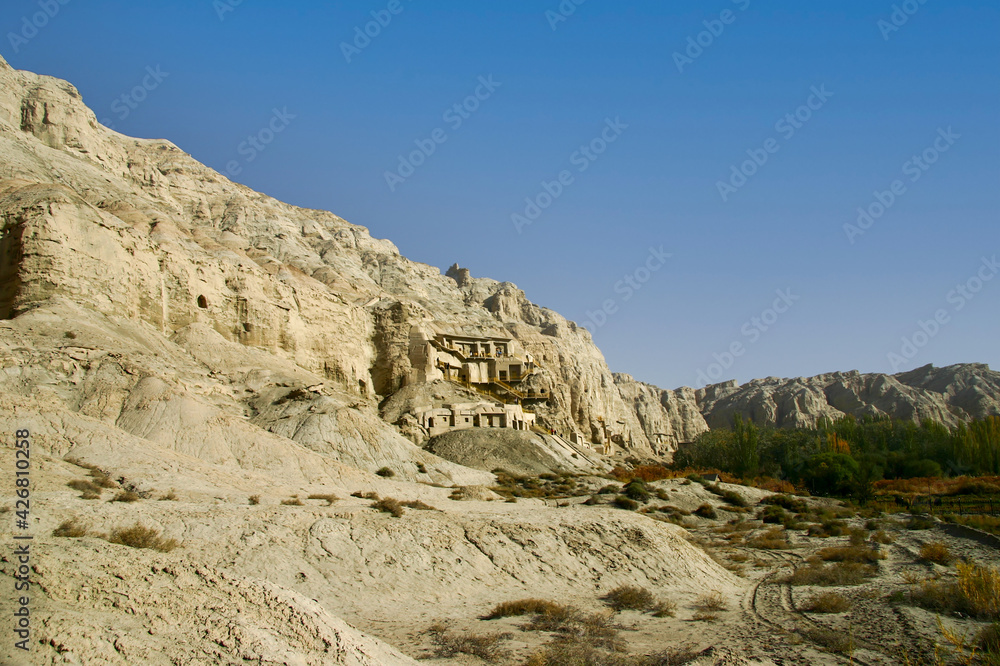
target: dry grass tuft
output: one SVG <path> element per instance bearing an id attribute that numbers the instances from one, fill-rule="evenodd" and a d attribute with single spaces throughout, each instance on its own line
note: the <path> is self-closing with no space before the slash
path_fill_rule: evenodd
<path id="1" fill-rule="evenodd" d="M 332 505 L 341 498 L 333 494 L 310 494 L 306 499 L 315 500 L 322 500 L 326 501 L 328 506 Z"/>
<path id="2" fill-rule="evenodd" d="M 435 645 L 437 657 L 450 658 L 462 654 L 469 654 L 489 662 L 496 662 L 510 658 L 510 652 L 502 646 L 503 642 L 513 637 L 508 633 L 478 634 L 448 632 L 446 625 L 439 623 L 431 626 L 428 630 Z"/>
<path id="3" fill-rule="evenodd" d="M 841 561 L 825 565 L 820 562 L 815 562 L 806 567 L 799 568 L 788 578 L 788 582 L 793 585 L 842 586 L 860 584 L 877 573 L 877 568 L 871 565 L 854 562 Z"/>
<path id="4" fill-rule="evenodd" d="M 294 497 L 281 501 L 281 505 L 292 506 L 304 506 L 304 502 L 297 496 L 292 496 Z"/>
<path id="5" fill-rule="evenodd" d="M 78 538 L 86 536 L 89 526 L 79 521 L 78 517 L 74 517 L 63 522 L 52 532 L 52 536 L 57 537 Z"/>
<path id="6" fill-rule="evenodd" d="M 660 618 L 665 617 L 675 617 L 677 606 L 676 602 L 669 600 L 659 600 L 649 609 L 654 617 Z"/>
<path id="7" fill-rule="evenodd" d="M 846 546 L 844 547 L 832 547 L 821 549 L 818 554 L 819 558 L 825 561 L 835 562 L 877 563 L 880 560 L 885 559 L 886 555 L 879 549 L 866 546 Z"/>
<path id="8" fill-rule="evenodd" d="M 719 619 L 718 614 L 705 611 L 698 611 L 691 617 L 690 621 L 699 622 L 714 622 Z"/>
<path id="9" fill-rule="evenodd" d="M 403 516 L 405 512 L 401 503 L 397 500 L 393 498 L 382 498 L 370 505 L 382 512 L 389 513 L 395 517 L 398 518 Z"/>
<path id="10" fill-rule="evenodd" d="M 260 495 L 251 495 L 248 499 L 248 503 L 251 505 L 258 505 L 260 502 Z"/>
<path id="11" fill-rule="evenodd" d="M 133 526 L 125 528 L 115 528 L 107 538 L 108 542 L 143 549 L 152 549 L 162 552 L 168 552 L 176 548 L 180 544 L 174 539 L 163 539 L 156 528 L 146 527 L 137 521 Z"/>
<path id="12" fill-rule="evenodd" d="M 656 601 L 655 596 L 647 589 L 634 586 L 620 586 L 601 597 L 602 601 L 616 611 L 629 610 L 646 610 L 652 607 Z"/>
<path id="13" fill-rule="evenodd" d="M 806 612 L 819 613 L 843 613 L 850 609 L 851 605 L 849 601 L 843 596 L 837 593 L 831 592 L 825 592 L 815 596 L 805 605 L 804 609 Z"/>
<path id="14" fill-rule="evenodd" d="M 878 530 L 871 536 L 871 540 L 876 543 L 885 544 L 890 544 L 894 542 L 894 538 L 883 530 Z"/>
<path id="15" fill-rule="evenodd" d="M 178 497 L 175 490 L 171 489 L 169 492 L 160 497 L 160 501 L 178 501 Z"/>
<path id="16" fill-rule="evenodd" d="M 419 510 L 436 511 L 435 507 L 432 506 L 422 501 L 418 500 L 413 500 L 404 502 L 400 504 L 404 507 Z"/>
<path id="17" fill-rule="evenodd" d="M 519 600 L 503 602 L 496 605 L 490 613 L 482 618 L 487 620 L 505 617 L 512 617 L 537 614 L 554 615 L 563 615 L 569 610 L 567 607 L 552 601 L 533 598 L 527 598 Z"/>
<path id="18" fill-rule="evenodd" d="M 811 627 L 798 630 L 802 636 L 815 643 L 820 645 L 830 651 L 843 654 L 851 654 L 854 648 L 852 638 L 842 632 L 822 627 Z"/>
<path id="19" fill-rule="evenodd" d="M 137 493 L 130 490 L 127 490 L 117 493 L 111 501 L 114 502 L 123 502 L 130 503 L 139 501 L 142 497 Z"/>
<path id="20" fill-rule="evenodd" d="M 694 512 L 694 514 L 700 517 L 711 519 L 717 519 L 718 515 L 714 508 L 709 503 L 702 503 Z"/>
<path id="21" fill-rule="evenodd" d="M 694 603 L 695 609 L 705 612 L 715 612 L 724 611 L 728 609 L 727 605 L 721 593 L 717 591 L 713 591 L 700 596 Z"/>
<path id="22" fill-rule="evenodd" d="M 954 558 L 950 550 L 947 545 L 941 542 L 930 542 L 924 544 L 921 548 L 919 554 L 921 560 L 934 563 L 941 565 L 948 565 Z"/>
<path id="23" fill-rule="evenodd" d="M 788 549 L 791 547 L 787 540 L 786 531 L 782 528 L 773 528 L 762 534 L 751 539 L 747 542 L 750 547 L 761 549 L 778 550 Z"/>
<path id="24" fill-rule="evenodd" d="M 76 479 L 67 483 L 67 486 L 75 490 L 86 493 L 90 493 L 100 495 L 101 488 L 92 481 L 84 479 Z"/>

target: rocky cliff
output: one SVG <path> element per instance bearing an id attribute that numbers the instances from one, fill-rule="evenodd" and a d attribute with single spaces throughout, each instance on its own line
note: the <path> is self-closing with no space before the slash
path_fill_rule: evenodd
<path id="1" fill-rule="evenodd" d="M 779 379 L 771 377 L 738 385 L 735 381 L 708 386 L 693 393 L 709 428 L 729 427 L 736 413 L 759 424 L 783 427 L 812 427 L 820 417 L 839 418 L 843 416 L 889 416 L 896 419 L 919 421 L 928 418 L 953 427 L 960 422 L 1000 414 L 1000 373 L 993 371 L 985 364 L 961 364 L 942 368 L 929 365 L 911 371 L 893 375 L 860 373 L 856 371 L 824 374 L 808 378 Z"/>
<path id="2" fill-rule="evenodd" d="M 394 245 L 330 213 L 289 206 L 231 181 L 202 165 L 168 141 L 131 139 L 101 126 L 71 84 L 52 78 L 13 70 L 0 59 L 0 210 L 2 216 L 0 318 L 8 319 L 58 299 L 102 315 L 144 323 L 164 336 L 188 340 L 192 326 L 203 340 L 211 332 L 218 340 L 258 351 L 316 378 L 330 390 L 353 396 L 363 405 L 398 391 L 409 368 L 407 351 L 412 326 L 447 332 L 516 337 L 545 367 L 533 381 L 551 388 L 553 399 L 539 413 L 543 426 L 598 438 L 606 423 L 630 431 L 632 446 L 638 452 L 666 451 L 671 438 L 651 444 L 632 409 L 622 397 L 601 354 L 586 331 L 552 311 L 532 304 L 514 284 L 474 278 L 457 267 L 444 276 L 439 269 L 403 258 Z M 264 428 L 278 415 L 270 408 L 257 418 L 260 400 L 247 394 L 235 397 L 234 410 L 251 413 Z"/>
<path id="3" fill-rule="evenodd" d="M 188 410 L 177 401 L 195 399 L 219 419 L 237 418 L 248 430 L 291 439 L 313 451 L 371 471 L 394 461 L 412 478 L 426 461 L 400 433 L 380 420 L 376 404 L 400 390 L 409 371 L 408 344 L 412 329 L 517 338 L 542 366 L 529 383 L 550 392 L 551 400 L 537 408 L 540 425 L 597 442 L 610 435 L 636 455 L 664 454 L 710 427 L 728 426 L 735 411 L 764 424 L 811 425 L 820 416 L 887 414 L 900 418 L 935 418 L 947 423 L 998 412 L 998 375 L 982 365 L 920 370 L 893 376 L 840 373 L 805 379 L 770 379 L 667 391 L 611 372 L 587 331 L 553 311 L 533 304 L 514 284 L 474 276 L 456 264 L 448 272 L 403 258 L 394 245 L 330 213 L 290 206 L 227 180 L 167 141 L 130 139 L 100 125 L 72 85 L 56 79 L 13 70 L 0 58 L 0 318 L 12 320 L 36 309 L 66 322 L 56 334 L 70 336 L 86 322 L 97 336 L 88 355 L 132 348 L 136 339 L 110 339 L 136 327 L 149 345 L 169 348 L 189 374 L 159 362 L 130 367 L 142 354 L 117 361 L 73 358 L 71 337 L 41 345 L 52 350 L 43 373 L 37 357 L 6 360 L 20 368 L 15 390 L 30 396 L 41 389 L 30 377 L 45 376 L 71 410 L 95 415 L 133 434 L 166 433 L 179 422 L 154 428 L 148 422 Z M 439 474 L 465 474 L 437 460 Z M 52 363 L 71 368 L 53 378 Z M 172 401 L 172 406 L 152 410 L 148 405 Z M 23 331 L 27 348 L 39 345 Z"/>

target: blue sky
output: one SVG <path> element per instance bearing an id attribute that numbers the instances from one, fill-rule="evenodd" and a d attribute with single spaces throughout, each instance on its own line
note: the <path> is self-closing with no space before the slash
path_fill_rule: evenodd
<path id="1" fill-rule="evenodd" d="M 1000 279 L 990 259 L 1000 253 L 1000 9 L 995 1 L 916 0 L 821 3 L 781 0 L 585 2 L 542 0 L 490 5 L 444 0 L 270 3 L 259 0 L 196 0 L 162 3 L 65 0 L 7 0 L 0 9 L 0 53 L 15 67 L 69 79 L 100 117 L 127 135 L 169 139 L 201 161 L 260 191 L 297 205 L 327 209 L 394 241 L 406 256 L 445 269 L 456 261 L 474 274 L 514 282 L 533 300 L 591 328 L 612 369 L 667 388 L 719 379 L 809 375 L 837 370 L 900 371 L 929 363 L 986 362 L 999 369 Z"/>

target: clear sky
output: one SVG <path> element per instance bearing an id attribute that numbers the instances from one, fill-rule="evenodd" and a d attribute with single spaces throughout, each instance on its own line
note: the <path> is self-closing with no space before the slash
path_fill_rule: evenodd
<path id="1" fill-rule="evenodd" d="M 261 0 L 183 0 L 165 3 L 99 0 L 7 0 L 0 6 L 1 52 L 12 66 L 71 80 L 100 118 L 127 135 L 169 139 L 196 158 L 247 185 L 295 205 L 326 209 L 395 242 L 407 257 L 445 269 L 456 261 L 477 275 L 515 282 L 533 300 L 591 328 L 612 369 L 667 388 L 719 379 L 808 375 L 837 370 L 902 371 L 930 363 L 985 362 L 1000 370 L 1000 269 L 990 261 L 1000 254 L 1000 11 L 996 0 L 842 0 L 831 4 L 796 0 L 636 0 L 533 0 L 503 3 L 413 0 L 278 3 Z"/>

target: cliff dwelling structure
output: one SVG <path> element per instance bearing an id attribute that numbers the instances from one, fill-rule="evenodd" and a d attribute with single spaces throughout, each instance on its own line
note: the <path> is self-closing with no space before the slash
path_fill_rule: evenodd
<path id="1" fill-rule="evenodd" d="M 407 379 L 408 384 L 428 383 L 441 380 L 453 382 L 479 394 L 482 400 L 472 402 L 439 404 L 414 415 L 431 436 L 454 430 L 469 428 L 508 428 L 528 431 L 535 423 L 535 415 L 529 406 L 549 398 L 547 388 L 527 388 L 523 382 L 539 369 L 536 361 L 515 339 L 500 337 L 479 337 L 463 335 L 434 334 L 415 328 L 411 333 L 409 355 L 412 369 Z"/>

